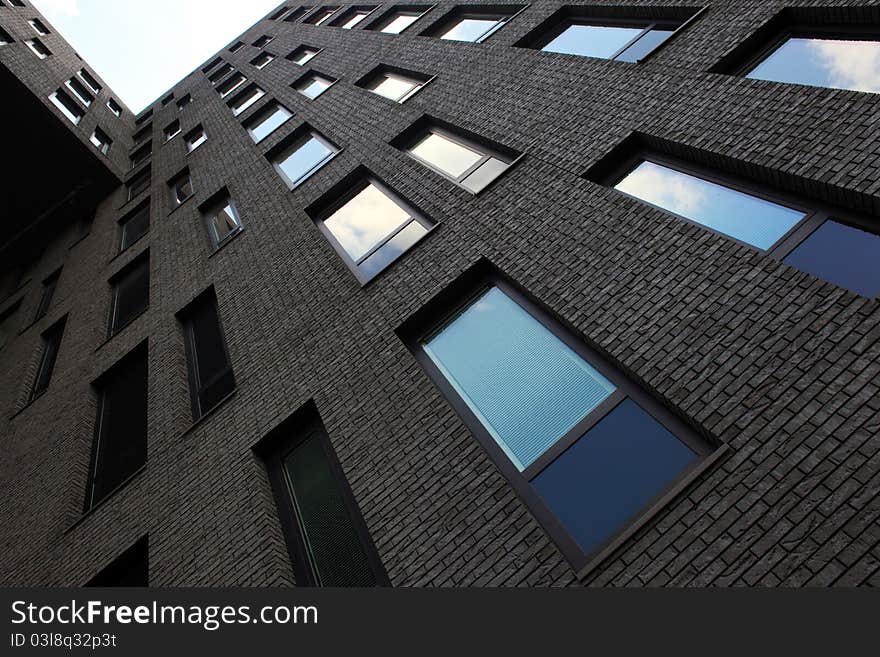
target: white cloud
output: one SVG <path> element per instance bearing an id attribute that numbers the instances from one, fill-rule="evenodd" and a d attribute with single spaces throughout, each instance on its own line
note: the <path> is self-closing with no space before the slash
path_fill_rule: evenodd
<path id="1" fill-rule="evenodd" d="M 645 162 L 617 185 L 617 189 L 682 215 L 692 217 L 704 211 L 709 200 L 706 184 L 691 177 L 658 166 L 650 162 Z"/>
<path id="2" fill-rule="evenodd" d="M 833 86 L 870 92 L 880 92 L 880 43 L 868 41 L 813 40 L 808 44 L 820 63 L 827 71 Z"/>

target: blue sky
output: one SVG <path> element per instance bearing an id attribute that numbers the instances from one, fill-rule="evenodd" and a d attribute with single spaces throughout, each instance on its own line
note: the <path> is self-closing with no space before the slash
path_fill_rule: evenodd
<path id="1" fill-rule="evenodd" d="M 130 109 L 136 113 L 155 100 L 165 91 L 281 3 L 281 0 L 32 0 L 33 4 L 104 80 Z"/>

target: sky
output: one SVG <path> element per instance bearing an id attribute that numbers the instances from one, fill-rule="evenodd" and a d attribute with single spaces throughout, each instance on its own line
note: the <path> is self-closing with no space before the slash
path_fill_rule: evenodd
<path id="1" fill-rule="evenodd" d="M 280 4 L 280 0 L 32 0 L 33 4 L 133 112 L 137 113 L 156 100 L 175 83 L 200 66 L 244 31 Z"/>

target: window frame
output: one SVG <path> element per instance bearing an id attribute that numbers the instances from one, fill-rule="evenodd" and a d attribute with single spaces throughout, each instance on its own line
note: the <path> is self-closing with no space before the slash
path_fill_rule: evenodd
<path id="1" fill-rule="evenodd" d="M 183 136 L 184 141 L 187 152 L 187 156 L 196 151 L 208 141 L 208 137 L 207 132 L 202 124 L 198 124 Z M 203 138 L 199 143 L 192 147 L 194 141 L 191 136 L 196 134 L 200 133 Z"/>
<path id="2" fill-rule="evenodd" d="M 510 4 L 490 5 L 472 4 L 474 5 L 457 5 L 426 29 L 419 35 L 459 43 L 484 43 L 511 22 L 515 18 L 528 9 L 529 4 L 519 5 Z M 473 41 L 458 39 L 444 39 L 444 35 L 451 31 L 455 26 L 464 20 L 485 20 L 494 18 L 496 24 L 488 29 L 479 37 Z M 513 10 L 508 13 L 508 8 Z"/>
<path id="3" fill-rule="evenodd" d="M 118 118 L 121 118 L 123 113 L 122 106 L 112 97 L 108 99 L 107 104 L 108 109 Z M 114 109 L 114 105 L 115 105 L 117 109 Z"/>
<path id="4" fill-rule="evenodd" d="M 346 8 L 326 24 L 331 27 L 338 27 L 344 29 L 349 30 L 364 26 L 364 22 L 380 8 L 380 5 L 372 4 L 367 5 L 363 4 L 356 4 Z M 362 16 L 362 18 L 349 28 L 344 26 L 356 16 Z"/>
<path id="5" fill-rule="evenodd" d="M 111 300 L 107 334 L 107 340 L 113 338 L 147 312 L 150 307 L 150 298 L 152 290 L 150 271 L 150 260 L 148 250 L 136 257 L 129 263 L 109 278 L 108 282 L 111 287 Z M 146 303 L 139 311 L 123 323 L 116 325 L 119 307 L 119 294 L 120 290 L 119 283 L 140 267 L 145 267 L 147 283 Z"/>
<path id="6" fill-rule="evenodd" d="M 437 79 L 438 75 L 430 75 L 387 65 L 381 64 L 369 72 L 355 83 L 356 86 L 384 99 L 397 104 L 402 104 L 411 99 L 429 84 Z M 397 100 L 389 98 L 377 92 L 371 84 L 381 83 L 380 78 L 394 77 L 401 78 L 407 81 L 418 81 L 419 84 Z"/>
<path id="7" fill-rule="evenodd" d="M 322 96 L 334 86 L 340 79 L 319 72 L 313 69 L 309 69 L 302 75 L 298 78 L 290 85 L 293 90 L 310 101 L 315 101 Z M 303 90 L 299 87 L 310 78 L 322 78 L 331 82 L 319 93 L 313 97 L 306 94 Z"/>
<path id="8" fill-rule="evenodd" d="M 92 133 L 90 141 L 95 148 L 104 156 L 108 156 L 109 152 L 112 147 L 113 141 L 99 126 L 96 126 Z"/>
<path id="9" fill-rule="evenodd" d="M 40 301 L 36 310 L 32 324 L 46 316 L 51 306 L 63 268 L 59 267 L 47 276 L 42 282 Z"/>
<path id="10" fill-rule="evenodd" d="M 284 104 L 275 99 L 271 99 L 258 110 L 249 117 L 243 121 L 242 125 L 256 145 L 262 143 L 294 117 L 294 113 L 287 108 Z M 279 108 L 288 114 L 286 119 L 260 139 L 258 141 L 254 133 L 254 128 L 266 122 Z"/>
<path id="11" fill-rule="evenodd" d="M 423 5 L 413 4 L 403 4 L 393 5 L 362 29 L 397 36 L 406 32 L 419 22 L 422 18 L 438 6 L 436 3 Z M 399 16 L 415 16 L 415 20 L 399 32 L 383 32 L 384 28 L 388 26 Z M 424 10 L 415 9 L 415 7 L 424 8 Z"/>
<path id="12" fill-rule="evenodd" d="M 67 319 L 67 314 L 42 333 L 40 337 L 41 344 L 40 351 L 40 356 L 28 396 L 28 404 L 32 403 L 48 391 L 63 341 Z M 40 383 L 45 375 L 46 379 L 44 383 Z"/>
<path id="13" fill-rule="evenodd" d="M 398 335 L 433 384 L 514 490 L 581 579 L 621 548 L 634 534 L 651 521 L 692 483 L 717 463 L 728 450 L 727 444 L 702 432 L 663 403 L 650 390 L 562 322 L 551 309 L 547 308 L 517 283 L 493 267 L 478 266 L 461 277 L 399 328 Z M 454 388 L 424 349 L 423 344 L 446 328 L 487 291 L 496 286 L 534 319 L 616 386 L 616 390 L 531 464 L 521 472 Z M 697 458 L 620 528 L 611 534 L 594 550 L 585 553 L 530 482 L 628 398 L 695 453 Z"/>
<path id="14" fill-rule="evenodd" d="M 303 124 L 277 146 L 271 149 L 266 155 L 278 175 L 285 183 L 291 192 L 304 183 L 341 153 L 343 149 L 308 124 Z M 279 161 L 282 155 L 286 153 L 288 157 L 312 138 L 315 139 L 331 152 L 295 180 L 291 180 L 287 174 L 282 168 Z"/>
<path id="15" fill-rule="evenodd" d="M 304 67 L 321 53 L 325 49 L 306 44 L 302 44 L 285 56 L 285 59 L 300 67 Z M 293 55 L 303 50 L 315 51 L 312 55 L 302 63 L 297 62 Z"/>
<path id="16" fill-rule="evenodd" d="M 85 116 L 86 112 L 82 108 L 67 92 L 60 88 L 48 95 L 48 100 L 58 112 L 74 125 L 79 125 Z"/>
<path id="17" fill-rule="evenodd" d="M 38 38 L 25 39 L 25 43 L 31 52 L 41 60 L 44 60 L 53 55 L 49 48 Z"/>
<path id="18" fill-rule="evenodd" d="M 225 187 L 215 194 L 198 208 L 211 245 L 212 255 L 217 252 L 236 237 L 244 232 L 244 226 L 236 202 Z M 216 235 L 211 221 L 220 209 L 224 209 L 227 205 L 232 209 L 237 225 L 237 229 L 231 232 L 221 239 Z"/>
<path id="19" fill-rule="evenodd" d="M 309 14 L 302 22 L 305 24 L 309 24 L 315 26 L 321 26 L 327 24 L 335 15 L 340 9 L 342 5 L 325 5 L 319 7 Z M 323 13 L 327 13 L 322 18 L 318 19 Z"/>
<path id="20" fill-rule="evenodd" d="M 189 168 L 187 166 L 167 181 L 167 187 L 169 191 L 169 200 L 172 212 L 191 200 L 195 195 L 195 189 Z M 190 193 L 180 200 L 178 192 L 188 184 Z"/>
<path id="21" fill-rule="evenodd" d="M 152 209 L 150 199 L 145 199 L 139 206 L 128 212 L 118 220 L 119 232 L 117 255 L 126 251 L 148 235 L 150 231 L 152 220 L 151 213 Z M 126 244 L 127 225 L 131 220 L 144 211 L 146 212 L 146 228 L 143 233 Z"/>
<path id="22" fill-rule="evenodd" d="M 263 50 L 248 62 L 257 70 L 262 70 L 266 68 L 270 63 L 276 59 L 276 57 L 273 53 Z M 262 64 L 256 63 L 263 58 L 267 60 Z"/>
<path id="23" fill-rule="evenodd" d="M 257 84 L 252 82 L 233 97 L 227 101 L 227 106 L 231 111 L 234 117 L 240 116 L 246 112 L 263 99 L 268 94 L 265 90 Z"/>

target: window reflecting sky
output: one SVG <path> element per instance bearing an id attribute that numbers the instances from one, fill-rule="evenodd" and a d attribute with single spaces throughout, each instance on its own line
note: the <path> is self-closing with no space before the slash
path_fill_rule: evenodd
<path id="1" fill-rule="evenodd" d="M 459 177 L 469 168 L 482 159 L 482 155 L 451 140 L 437 134 L 431 133 L 411 149 L 412 153 L 455 178 Z"/>
<path id="2" fill-rule="evenodd" d="M 320 76 L 312 76 L 298 85 L 297 88 L 303 94 L 312 99 L 316 98 L 328 88 L 333 82 Z"/>
<path id="3" fill-rule="evenodd" d="M 645 160 L 614 188 L 762 249 L 768 249 L 804 217 L 803 213 Z"/>
<path id="4" fill-rule="evenodd" d="M 383 28 L 380 31 L 384 33 L 399 34 L 417 20 L 421 16 L 414 16 L 402 15 L 396 17 Z"/>
<path id="5" fill-rule="evenodd" d="M 748 74 L 748 78 L 870 92 L 880 93 L 880 42 L 874 41 L 803 38 L 791 38 Z"/>
<path id="6" fill-rule="evenodd" d="M 311 173 L 313 169 L 328 158 L 334 152 L 315 137 L 311 137 L 292 152 L 286 155 L 284 159 L 279 162 L 279 166 L 287 177 L 290 185 L 298 185 L 304 177 Z"/>
<path id="7" fill-rule="evenodd" d="M 388 197 L 371 182 L 367 187 L 344 205 L 323 223 L 353 260 L 357 261 L 394 231 L 410 219 L 410 215 Z"/>
<path id="8" fill-rule="evenodd" d="M 374 92 L 387 98 L 397 101 L 420 84 L 397 76 L 384 75 L 380 83 L 373 88 Z"/>
<path id="9" fill-rule="evenodd" d="M 498 23 L 499 19 L 485 19 L 467 18 L 459 21 L 450 29 L 440 37 L 443 39 L 475 42 Z"/>
<path id="10" fill-rule="evenodd" d="M 571 25 L 562 33 L 545 46 L 542 50 L 550 52 L 600 58 L 609 58 L 642 32 L 642 28 L 630 28 L 584 25 Z"/>
<path id="11" fill-rule="evenodd" d="M 289 119 L 292 115 L 287 109 L 277 105 L 276 108 L 269 114 L 261 118 L 259 122 L 251 126 L 251 131 L 254 138 L 257 142 L 261 141 L 281 125 Z"/>

